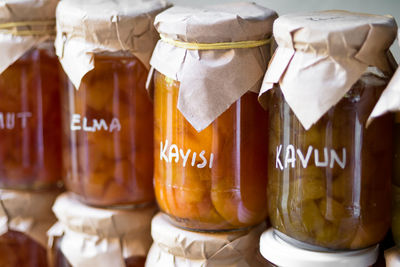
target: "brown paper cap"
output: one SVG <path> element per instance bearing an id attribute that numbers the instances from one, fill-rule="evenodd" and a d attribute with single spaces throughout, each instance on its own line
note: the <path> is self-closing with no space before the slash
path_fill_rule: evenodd
<path id="1" fill-rule="evenodd" d="M 265 223 L 257 226 L 248 231 L 213 233 L 195 232 L 182 229 L 171 224 L 164 214 L 160 213 L 152 219 L 152 235 L 154 242 L 147 259 L 146 266 L 171 266 L 167 264 L 172 264 L 171 259 L 178 266 L 187 266 L 188 262 L 194 264 L 189 266 L 213 266 L 219 264 L 223 264 L 223 266 L 241 267 L 248 266 L 264 266 L 256 258 L 258 248 L 259 238 L 261 234 L 266 228 Z M 160 256 L 162 254 L 168 254 L 168 257 Z"/>
<path id="2" fill-rule="evenodd" d="M 25 21 L 41 21 L 55 19 L 55 13 L 56 7 L 59 1 L 57 0 L 21 0 L 17 1 L 15 0 L 2 0 L 0 6 L 0 23 L 16 22 Z"/>
<path id="3" fill-rule="evenodd" d="M 56 220 L 54 215 L 51 210 L 51 207 L 59 192 L 56 191 L 52 192 L 33 192 L 0 189 L 0 234 L 4 234 L 9 230 L 17 231 L 25 234 L 46 248 L 47 240 L 46 232 Z"/>
<path id="4" fill-rule="evenodd" d="M 388 75 L 392 74 L 392 68 L 387 55 L 389 48 L 395 39 L 397 27 L 394 17 L 363 14 L 335 10 L 287 15 L 278 18 L 274 24 L 274 34 L 278 47 L 266 73 L 260 95 L 273 88 L 274 84 L 279 84 L 287 102 L 304 127 L 308 129 L 315 123 L 333 106 L 339 101 L 370 66 L 376 67 Z"/>
<path id="5" fill-rule="evenodd" d="M 89 235 L 95 235 L 101 238 L 122 237 L 130 234 L 134 234 L 148 228 L 150 220 L 156 212 L 156 208 L 152 206 L 135 210 L 127 209 L 104 209 L 85 205 L 76 199 L 69 193 L 64 193 L 58 197 L 53 207 L 53 210 L 58 220 L 69 229 L 73 231 L 83 233 Z"/>
<path id="6" fill-rule="evenodd" d="M 249 91 L 258 92 L 269 61 L 271 51 L 270 44 L 253 48 L 247 48 L 216 50 L 189 50 L 177 47 L 163 41 L 159 41 L 154 51 L 150 64 L 158 71 L 168 77 L 180 82 L 179 94 L 177 107 L 183 115 L 196 130 L 200 131 L 204 129 L 226 110 L 244 94 Z M 202 9 L 179 7 L 174 7 L 158 15 L 155 20 L 155 25 L 160 34 L 176 41 L 207 43 L 212 43 L 246 41 L 258 41 L 270 38 L 272 34 L 272 25 L 277 16 L 274 11 L 253 3 L 235 3 L 208 7 Z"/>
<path id="7" fill-rule="evenodd" d="M 57 53 L 67 74 L 77 89 L 78 89 L 83 76 L 94 67 L 93 58 L 93 53 L 108 52 L 129 51 L 138 58 L 145 66 L 149 68 L 149 61 L 155 45 L 159 37 L 153 25 L 154 17 L 159 13 L 171 5 L 165 0 L 120 0 L 110 1 L 88 0 L 62 0 L 57 8 L 57 36 L 56 43 Z"/>
<path id="8" fill-rule="evenodd" d="M 277 16 L 276 12 L 270 9 L 251 3 L 244 2 L 238 3 L 211 6 L 201 9 L 186 7 L 174 7 L 158 15 L 155 20 L 154 25 L 159 33 L 168 36 L 173 39 L 188 42 L 210 43 L 225 42 L 230 42 L 254 40 L 260 40 L 271 37 L 272 31 L 272 25 Z"/>

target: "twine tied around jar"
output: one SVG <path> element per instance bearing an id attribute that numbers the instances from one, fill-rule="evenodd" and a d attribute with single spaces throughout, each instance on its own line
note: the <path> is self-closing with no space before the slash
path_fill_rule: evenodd
<path id="1" fill-rule="evenodd" d="M 228 49 L 249 48 L 253 48 L 263 46 L 272 43 L 272 37 L 267 39 L 259 40 L 253 41 L 255 40 L 245 41 L 228 42 L 210 43 L 205 43 L 185 42 L 176 40 L 169 38 L 162 34 L 160 34 L 161 40 L 167 43 L 177 47 L 186 49 L 191 50 L 219 50 Z"/>
<path id="2" fill-rule="evenodd" d="M 15 36 L 37 36 L 54 35 L 56 34 L 55 25 L 56 23 L 54 19 L 53 20 L 37 21 L 28 21 L 12 22 L 4 23 L 0 24 L 0 33 L 11 34 Z"/>

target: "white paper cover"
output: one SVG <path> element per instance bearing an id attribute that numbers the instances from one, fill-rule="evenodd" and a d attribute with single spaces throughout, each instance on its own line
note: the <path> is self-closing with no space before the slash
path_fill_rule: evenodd
<path id="1" fill-rule="evenodd" d="M 57 238 L 61 238 L 60 249 L 67 260 L 75 267 L 107 267 L 111 266 L 116 267 L 125 267 L 124 259 L 134 256 L 146 256 L 152 242 L 150 232 L 151 220 L 157 209 L 155 206 L 131 210 L 127 209 L 106 209 L 91 207 L 81 203 L 69 194 L 65 193 L 58 197 L 53 207 L 53 210 L 59 221 L 49 230 L 48 234 L 50 238 L 49 243 L 50 249 L 54 246 Z"/>
<path id="2" fill-rule="evenodd" d="M 21 232 L 34 240 L 45 248 L 47 247 L 47 238 L 46 231 L 55 223 L 56 219 L 51 210 L 51 208 L 58 193 L 57 191 L 53 192 L 34 192 L 11 190 L 0 189 L 0 236 L 11 230 Z"/>
<path id="3" fill-rule="evenodd" d="M 390 75 L 393 71 L 387 56 L 389 48 L 395 39 L 397 28 L 394 18 L 390 16 L 381 16 L 347 12 L 348 11 L 323 11 L 316 12 L 286 15 L 277 19 L 274 25 L 274 35 L 278 45 L 265 76 L 260 94 L 261 103 L 264 94 L 278 84 L 283 92 L 285 99 L 305 129 L 308 129 L 315 123 L 333 106 L 339 102 L 366 70 L 369 66 L 373 66 Z"/>
<path id="4" fill-rule="evenodd" d="M 145 267 L 187 267 L 185 266 L 198 267 L 206 266 L 213 267 L 256 267 L 269 266 L 258 257 L 259 239 L 260 235 L 266 228 L 265 224 L 262 224 L 249 231 L 219 233 L 204 233 L 188 231 L 174 226 L 160 213 L 154 217 L 152 224 L 152 235 L 154 242 L 149 252 Z"/>
<path id="5" fill-rule="evenodd" d="M 65 71 L 74 86 L 78 89 L 84 75 L 94 68 L 94 54 L 104 52 L 110 52 L 127 51 L 135 56 L 148 68 L 151 55 L 155 45 L 159 37 L 153 25 L 154 18 L 158 13 L 171 6 L 166 0 L 117 0 L 113 1 L 103 0 L 62 0 L 57 8 L 57 23 L 56 52 Z"/>
<path id="6" fill-rule="evenodd" d="M 226 110 L 244 94 L 249 91 L 259 92 L 261 84 L 270 56 L 271 45 L 265 45 L 261 47 L 218 50 L 191 50 L 180 48 L 160 40 L 153 53 L 150 64 L 158 71 L 168 77 L 180 82 L 178 101 L 178 109 L 198 132 L 205 128 Z M 182 7 L 174 7 L 158 15 L 155 20 L 155 26 L 160 34 L 177 41 L 200 43 L 212 43 L 265 40 L 271 37 L 273 21 L 278 17 L 275 11 L 260 6 L 253 3 L 236 3 L 209 7 L 201 9 Z"/>
<path id="7" fill-rule="evenodd" d="M 4 0 L 0 2 L 0 24 L 9 23 L 35 21 L 43 21 L 54 20 L 55 25 L 55 10 L 59 0 L 22 0 L 18 1 L 12 0 Z M 1 53 L 0 68 L 0 74 L 3 72 L 12 64 L 32 48 L 55 37 L 51 35 L 16 36 L 3 30 L 0 30 L 0 49 Z M 37 27 L 36 25 L 35 30 L 45 30 L 49 27 Z M 32 26 L 25 28 L 32 29 Z"/>

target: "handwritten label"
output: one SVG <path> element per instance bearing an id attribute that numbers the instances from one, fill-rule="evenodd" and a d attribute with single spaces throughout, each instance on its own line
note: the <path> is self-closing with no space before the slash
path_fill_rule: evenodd
<path id="1" fill-rule="evenodd" d="M 28 119 L 33 116 L 31 112 L 20 112 L 16 113 L 12 112 L 0 112 L 0 129 L 7 129 L 9 130 L 13 129 L 19 125 L 22 129 L 26 128 Z"/>
<path id="2" fill-rule="evenodd" d="M 164 142 L 166 143 L 160 142 L 160 160 L 169 163 L 173 162 L 177 163 L 181 162 L 182 166 L 184 167 L 190 164 L 191 166 L 199 168 L 203 168 L 207 167 L 211 169 L 213 165 L 214 155 L 213 153 L 207 154 L 205 150 L 203 150 L 199 153 L 195 152 L 190 149 L 184 150 L 180 148 L 174 144 L 169 145 L 169 141 L 167 140 Z M 198 158 L 202 161 L 196 165 L 196 160 Z"/>
<path id="3" fill-rule="evenodd" d="M 71 131 L 77 131 L 82 130 L 87 132 L 106 131 L 111 132 L 116 131 L 120 131 L 121 129 L 121 125 L 119 119 L 114 117 L 108 124 L 104 119 L 93 119 L 89 120 L 89 119 L 85 117 L 81 118 L 81 115 L 77 114 L 72 114 L 71 122 L 70 127 Z"/>
<path id="4" fill-rule="evenodd" d="M 307 168 L 308 165 L 313 162 L 315 166 L 320 167 L 326 167 L 333 168 L 337 164 L 340 168 L 344 169 L 346 165 L 346 148 L 342 148 L 342 154 L 340 158 L 338 154 L 334 149 L 323 148 L 323 150 L 321 151 L 311 146 L 308 147 L 307 151 L 301 151 L 300 149 L 296 149 L 293 145 L 288 145 L 285 149 L 282 144 L 276 147 L 276 162 L 275 167 L 282 170 L 288 168 L 295 168 L 296 161 L 300 161 L 300 163 L 303 168 Z M 311 160 L 312 155 L 314 160 L 312 162 Z"/>

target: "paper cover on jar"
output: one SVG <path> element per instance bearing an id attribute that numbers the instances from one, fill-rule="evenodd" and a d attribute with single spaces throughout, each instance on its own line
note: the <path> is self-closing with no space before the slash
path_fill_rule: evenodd
<path id="1" fill-rule="evenodd" d="M 146 263 L 145 267 L 161 267 L 168 266 L 181 267 L 190 266 L 194 267 L 207 266 L 253 267 L 260 267 L 265 266 L 257 256 L 259 239 L 260 235 L 266 228 L 265 224 L 262 224 L 249 231 L 238 231 L 219 233 L 203 233 L 186 230 L 173 226 L 163 214 L 159 213 L 154 218 L 152 222 L 152 235 L 154 242 L 147 257 Z"/>
<path id="2" fill-rule="evenodd" d="M 55 12 L 58 0 L 25 0 L 21 1 L 9 0 L 3 0 L 0 4 L 0 49 L 1 53 L 0 72 L 1 73 L 32 48 L 48 40 L 51 40 L 55 35 Z"/>
<path id="3" fill-rule="evenodd" d="M 51 208 L 58 193 L 57 191 L 51 192 L 33 192 L 10 190 L 0 189 L 0 236 L 11 230 L 20 232 L 31 238 L 45 248 L 47 245 L 47 238 L 46 231 L 55 223 L 56 219 L 54 215 L 51 211 Z"/>
<path id="4" fill-rule="evenodd" d="M 100 267 L 104 266 L 125 267 L 124 259 L 134 256 L 146 256 L 152 242 L 150 232 L 151 219 L 156 211 L 156 206 L 134 209 L 104 209 L 87 206 L 74 199 L 70 194 L 66 193 L 58 197 L 53 207 L 53 210 L 59 221 L 48 232 L 49 238 L 49 247 L 55 246 L 56 239 L 62 237 L 60 247 L 62 253 L 71 264 L 76 267 L 90 267 L 95 266 Z"/>
<path id="5" fill-rule="evenodd" d="M 270 57 L 271 43 L 250 48 L 228 48 L 233 44 L 240 42 L 253 41 L 271 40 L 273 21 L 278 17 L 274 11 L 257 5 L 253 3 L 236 3 L 209 7 L 202 9 L 179 7 L 174 7 L 158 15 L 155 20 L 155 26 L 164 40 L 160 40 L 157 44 L 150 62 L 155 69 L 166 76 L 180 82 L 178 109 L 197 131 L 201 131 L 226 110 L 244 94 L 249 91 L 259 92 L 262 80 Z M 206 49 L 204 45 L 226 43 L 228 44 L 227 49 Z M 203 44 L 203 49 L 186 48 L 175 44 L 177 43 L 194 44 Z"/>
<path id="6" fill-rule="evenodd" d="M 265 76 L 260 94 L 260 102 L 265 105 L 263 95 L 275 85 L 279 84 L 286 101 L 304 127 L 308 129 L 322 117 L 330 108 L 339 102 L 366 70 L 370 66 L 376 67 L 384 73 L 391 74 L 393 71 L 387 55 L 388 51 L 396 36 L 397 25 L 393 17 L 363 14 L 344 11 L 323 11 L 317 12 L 295 14 L 282 16 L 274 23 L 274 35 L 278 45 Z"/>
<path id="7" fill-rule="evenodd" d="M 76 88 L 79 89 L 80 83 L 84 75 L 94 68 L 94 54 L 104 52 L 109 52 L 128 51 L 138 58 L 149 69 L 149 61 L 155 45 L 159 37 L 153 25 L 154 18 L 157 14 L 170 6 L 168 2 L 164 0 L 122 0 L 110 1 L 88 0 L 65 0 L 60 2 L 57 8 L 57 23 L 56 52 L 65 71 Z"/>
<path id="8" fill-rule="evenodd" d="M 371 120 L 374 118 L 378 117 L 388 112 L 400 111 L 400 68 L 398 68 L 384 92 L 382 93 L 381 97 L 374 108 L 374 109 L 371 114 L 370 119 Z M 397 35 L 400 36 L 400 30 Z"/>

